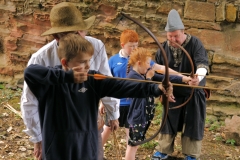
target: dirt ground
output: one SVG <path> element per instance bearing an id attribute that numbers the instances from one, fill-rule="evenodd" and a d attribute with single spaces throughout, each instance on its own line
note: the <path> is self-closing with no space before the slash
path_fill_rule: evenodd
<path id="1" fill-rule="evenodd" d="M 231 160 L 240 160 L 240 146 L 236 146 L 232 145 L 226 143 L 224 139 L 217 139 L 218 135 L 222 135 L 223 136 L 222 130 L 216 131 L 210 131 L 206 128 L 204 138 L 202 144 L 202 153 L 200 159 L 203 160 L 226 160 L 224 159 Z M 150 158 L 154 152 L 154 147 L 152 146 L 155 146 L 157 142 L 157 138 L 151 142 L 151 144 L 146 145 L 142 146 L 138 149 L 137 156 L 136 160 L 146 160 L 150 159 Z M 105 145 L 105 153 L 106 159 L 113 160 L 119 159 L 116 156 L 117 150 L 117 146 L 113 145 L 113 140 L 109 140 L 107 145 Z M 175 150 L 174 152 L 169 159 L 170 160 L 182 160 L 184 159 L 184 155 L 182 155 L 181 151 L 180 134 L 178 134 L 178 135 L 175 142 Z M 120 140 L 120 144 L 118 146 L 120 146 L 121 150 L 121 156 L 124 158 L 126 146 L 125 145 L 124 134 L 123 130 L 120 130 L 118 134 L 120 134 L 118 136 Z M 153 126 L 152 130 L 156 130 L 156 126 Z"/>
<path id="2" fill-rule="evenodd" d="M 20 111 L 19 97 L 20 91 L 10 94 L 5 92 L 3 93 L 0 88 L 0 159 L 9 160 L 33 160 L 33 145 L 28 139 L 30 138 L 23 132 L 24 126 L 21 117 L 17 115 L 12 111 L 6 107 L 7 102 L 18 111 Z M 240 159 L 240 146 L 234 146 L 234 140 L 231 144 L 227 144 L 224 138 L 224 127 L 213 128 L 209 127 L 205 129 L 205 135 L 203 140 L 202 149 L 201 160 L 209 160 Z M 119 129 L 116 133 L 116 138 L 110 137 L 109 141 L 105 144 L 105 155 L 106 159 L 110 160 L 114 160 L 121 159 L 120 157 L 124 158 L 126 147 L 126 143 L 124 139 L 125 134 L 123 130 Z M 141 146 L 138 150 L 136 159 L 141 160 L 148 160 L 151 156 L 154 151 L 154 147 L 157 143 L 157 139 Z M 169 158 L 172 159 L 183 159 L 184 156 L 181 154 L 180 133 L 177 137 L 175 144 L 175 152 L 171 155 L 175 158 Z M 154 133 L 159 124 L 152 124 L 148 134 L 150 135 Z M 153 122 L 157 121 L 158 116 L 155 116 L 155 120 Z M 117 154 L 119 150 L 121 154 Z"/>

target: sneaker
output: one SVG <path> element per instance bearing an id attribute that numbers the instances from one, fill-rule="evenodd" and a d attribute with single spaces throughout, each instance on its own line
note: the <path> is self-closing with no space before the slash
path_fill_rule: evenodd
<path id="1" fill-rule="evenodd" d="M 186 156 L 184 160 L 196 160 L 196 158 L 195 157 L 187 156 Z"/>
<path id="2" fill-rule="evenodd" d="M 163 160 L 168 158 L 168 155 L 157 151 L 158 152 L 153 153 L 155 154 L 153 155 L 151 160 Z"/>

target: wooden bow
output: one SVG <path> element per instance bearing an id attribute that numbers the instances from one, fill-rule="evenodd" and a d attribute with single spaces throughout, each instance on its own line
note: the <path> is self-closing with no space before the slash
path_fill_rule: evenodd
<path id="1" fill-rule="evenodd" d="M 121 15 L 126 18 L 132 21 L 137 24 L 149 34 L 154 40 L 157 44 L 161 51 L 162 51 L 165 64 L 165 78 L 163 80 L 162 84 L 165 89 L 167 89 L 169 86 L 169 70 L 167 56 L 165 51 L 162 46 L 158 40 L 151 31 L 142 24 L 136 20 L 127 15 L 122 12 L 121 11 Z M 164 107 L 164 114 L 163 116 L 161 125 L 155 134 L 149 138 L 139 142 L 135 142 L 134 145 L 140 145 L 144 143 L 148 142 L 155 138 L 162 129 L 166 122 L 167 118 L 169 105 L 168 98 L 164 93 L 162 96 L 162 104 Z"/>

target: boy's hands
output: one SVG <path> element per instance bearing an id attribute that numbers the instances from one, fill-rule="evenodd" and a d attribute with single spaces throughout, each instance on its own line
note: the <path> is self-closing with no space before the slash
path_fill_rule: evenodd
<path id="1" fill-rule="evenodd" d="M 165 93 L 166 95 L 167 96 L 169 101 L 171 102 L 175 102 L 174 98 L 175 100 L 175 97 L 173 95 L 173 84 L 172 86 L 171 82 L 169 82 L 169 85 L 165 91 L 165 88 L 161 85 L 163 84 L 159 84 L 159 89 L 163 91 L 164 95 Z"/>
<path id="2" fill-rule="evenodd" d="M 77 83 L 84 83 L 82 82 L 87 81 L 88 76 L 87 73 L 89 71 L 82 71 L 84 70 L 80 67 L 73 67 L 72 70 L 73 70 L 74 82 Z"/>
<path id="3" fill-rule="evenodd" d="M 102 105 L 102 101 L 99 107 L 99 112 L 101 116 L 105 114 L 105 108 L 103 104 Z"/>
<path id="4" fill-rule="evenodd" d="M 194 78 L 191 78 L 191 82 L 190 80 L 188 84 L 190 85 L 197 86 L 199 85 L 199 82 L 198 75 L 195 75 Z"/>
<path id="5" fill-rule="evenodd" d="M 119 123 L 118 119 L 114 120 L 110 120 L 109 122 L 109 125 L 111 129 L 111 131 L 114 131 L 118 129 L 119 127 Z M 105 113 L 105 108 L 102 102 L 101 103 L 99 107 L 99 111 L 100 115 L 104 115 Z"/>
<path id="6" fill-rule="evenodd" d="M 114 120 L 110 120 L 109 124 L 111 129 L 111 131 L 116 131 L 119 127 L 119 123 L 118 119 Z"/>

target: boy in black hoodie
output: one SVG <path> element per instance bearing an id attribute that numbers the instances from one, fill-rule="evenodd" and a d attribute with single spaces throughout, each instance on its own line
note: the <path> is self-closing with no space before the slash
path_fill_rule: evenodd
<path id="1" fill-rule="evenodd" d="M 98 136 L 97 121 L 98 105 L 100 98 L 107 96 L 119 98 L 126 97 L 139 97 L 158 96 L 164 93 L 168 95 L 172 95 L 172 85 L 165 91 L 161 84 L 141 83 L 131 81 L 108 79 L 97 80 L 87 74 L 98 74 L 98 72 L 91 70 L 89 70 L 90 66 L 89 62 L 94 51 L 91 44 L 80 36 L 73 34 L 69 34 L 60 39 L 58 51 L 60 60 L 62 65 L 54 68 L 46 67 L 39 65 L 31 65 L 27 67 L 24 73 L 25 80 L 31 90 L 38 100 L 39 104 L 39 110 L 41 125 L 43 139 L 42 144 L 42 155 L 43 159 L 74 160 L 78 159 L 85 160 L 97 160 Z"/>

